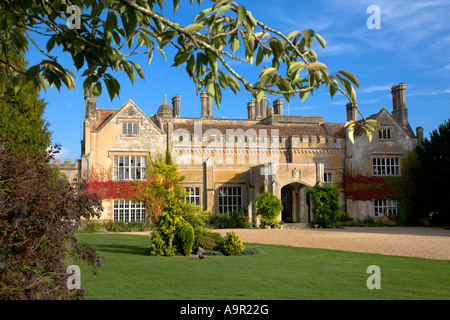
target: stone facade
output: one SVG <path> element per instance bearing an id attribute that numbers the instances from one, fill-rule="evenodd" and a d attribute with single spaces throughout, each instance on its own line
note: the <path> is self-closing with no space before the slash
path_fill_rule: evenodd
<path id="1" fill-rule="evenodd" d="M 239 207 L 247 208 L 255 223 L 253 200 L 262 191 L 270 191 L 282 199 L 284 208 L 281 219 L 286 222 L 309 223 L 312 218 L 306 194 L 307 189 L 319 183 L 331 183 L 339 189 L 341 209 L 350 211 L 356 217 L 363 218 L 374 215 L 374 201 L 347 201 L 342 185 L 342 177 L 345 170 L 368 175 L 374 174 L 374 159 L 401 159 L 416 145 L 423 135 L 421 127 L 417 128 L 417 135 L 410 129 L 405 101 L 405 84 L 392 87 L 393 109 L 391 114 L 384 108 L 368 118 L 377 119 L 383 129 L 381 133 L 376 132 L 370 145 L 362 132 L 355 132 L 355 144 L 350 143 L 343 123 L 326 123 L 323 116 L 292 116 L 283 114 L 283 99 L 274 100 L 272 107 L 265 97 L 259 104 L 251 100 L 247 105 L 247 119 L 217 119 L 213 117 L 212 103 L 204 91 L 200 95 L 201 118 L 180 117 L 183 109 L 180 95 L 173 97 L 171 106 L 165 97 L 155 116 L 149 117 L 130 99 L 120 109 L 97 109 L 95 99 L 90 92 L 86 92 L 86 116 L 84 122 L 84 136 L 78 178 L 88 179 L 93 170 L 100 170 L 113 180 L 127 180 L 135 178 L 140 166 L 136 161 L 149 153 L 153 155 L 163 154 L 170 149 L 173 158 L 186 178 L 183 184 L 191 193 L 189 201 L 196 202 L 212 214 L 229 213 Z M 104 201 L 103 219 L 122 219 L 119 213 L 120 203 L 111 199 Z M 351 105 L 347 105 L 347 120 L 356 120 L 356 109 Z"/>

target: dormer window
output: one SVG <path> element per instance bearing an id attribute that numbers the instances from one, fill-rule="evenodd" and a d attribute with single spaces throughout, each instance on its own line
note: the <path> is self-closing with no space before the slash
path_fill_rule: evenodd
<path id="1" fill-rule="evenodd" d="M 122 134 L 125 135 L 138 135 L 138 123 L 122 123 Z"/>
<path id="2" fill-rule="evenodd" d="M 390 140 L 392 137 L 391 133 L 391 129 L 381 129 L 379 132 L 379 140 Z"/>

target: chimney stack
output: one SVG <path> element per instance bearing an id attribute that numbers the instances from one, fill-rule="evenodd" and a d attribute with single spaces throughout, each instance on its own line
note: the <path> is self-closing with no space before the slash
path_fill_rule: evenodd
<path id="1" fill-rule="evenodd" d="M 93 88 L 95 84 L 94 82 L 91 86 L 84 94 L 86 109 L 85 119 L 89 119 L 96 120 L 97 118 L 97 111 L 96 98 L 93 94 Z"/>
<path id="2" fill-rule="evenodd" d="M 250 120 L 254 120 L 255 118 L 255 102 L 253 101 L 251 101 L 247 103 L 248 115 L 248 119 Z"/>
<path id="3" fill-rule="evenodd" d="M 418 142 L 419 144 L 423 142 L 423 128 L 421 127 L 417 127 L 416 130 L 416 135 L 418 139 Z"/>
<path id="4" fill-rule="evenodd" d="M 279 98 L 275 100 L 273 104 L 274 114 L 279 115 L 283 115 L 283 99 Z"/>
<path id="5" fill-rule="evenodd" d="M 406 86 L 404 83 L 400 83 L 400 84 L 392 87 L 391 90 L 392 95 L 393 107 L 392 115 L 399 121 L 401 125 L 406 126 L 408 125 L 408 111 L 406 107 L 406 100 L 405 96 Z"/>
<path id="6" fill-rule="evenodd" d="M 352 121 L 356 121 L 357 119 L 357 110 L 356 106 L 352 103 L 347 103 L 346 107 L 347 115 L 347 122 Z"/>
<path id="7" fill-rule="evenodd" d="M 173 112 L 173 117 L 180 117 L 180 113 L 181 97 L 180 95 L 176 95 L 172 98 Z"/>
<path id="8" fill-rule="evenodd" d="M 264 95 L 259 104 L 260 110 L 260 114 L 261 118 L 263 118 L 264 119 L 267 115 L 266 103 L 267 99 L 266 95 Z"/>
<path id="9" fill-rule="evenodd" d="M 207 116 L 208 101 L 208 97 L 206 92 L 202 91 L 201 93 L 200 91 L 201 107 L 201 118 L 206 118 Z"/>

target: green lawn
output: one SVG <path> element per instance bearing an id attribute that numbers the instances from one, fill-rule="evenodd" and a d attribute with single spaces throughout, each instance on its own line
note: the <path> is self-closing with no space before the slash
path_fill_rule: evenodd
<path id="1" fill-rule="evenodd" d="M 262 252 L 253 256 L 209 257 L 202 259 L 189 257 L 162 257 L 146 256 L 144 252 L 149 243 L 149 237 L 137 235 L 111 234 L 77 234 L 79 241 L 92 245 L 106 260 L 95 277 L 90 270 L 80 263 L 82 285 L 88 292 L 87 299 L 146 300 L 170 299 L 185 300 L 256 300 L 359 299 L 450 299 L 450 261 L 444 261 L 405 257 L 400 257 L 329 250 L 258 244 L 245 244 L 259 247 Z M 381 271 L 381 289 L 369 290 L 365 284 L 370 274 L 366 273 L 369 265 L 378 265 Z"/>

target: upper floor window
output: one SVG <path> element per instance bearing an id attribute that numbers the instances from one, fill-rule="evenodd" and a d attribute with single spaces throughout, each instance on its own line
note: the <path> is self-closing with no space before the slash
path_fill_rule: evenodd
<path id="1" fill-rule="evenodd" d="M 399 159 L 397 158 L 373 158 L 373 174 L 376 175 L 397 176 L 401 175 L 400 174 L 400 170 Z"/>
<path id="2" fill-rule="evenodd" d="M 379 132 L 379 140 L 390 140 L 392 137 L 391 133 L 391 129 L 381 129 Z"/>
<path id="3" fill-rule="evenodd" d="M 122 123 L 122 134 L 125 135 L 138 135 L 138 124 L 136 123 Z"/>
<path id="4" fill-rule="evenodd" d="M 113 179 L 118 180 L 146 180 L 146 156 L 114 156 Z"/>

